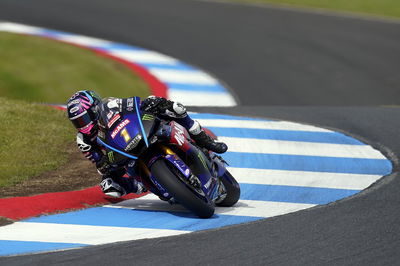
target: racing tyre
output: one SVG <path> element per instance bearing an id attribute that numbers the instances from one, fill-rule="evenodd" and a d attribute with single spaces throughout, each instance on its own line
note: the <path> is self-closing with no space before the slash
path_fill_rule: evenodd
<path id="1" fill-rule="evenodd" d="M 216 204 L 219 206 L 226 207 L 234 206 L 232 205 L 236 204 L 240 197 L 240 187 L 238 183 L 232 175 L 227 171 L 226 170 L 225 174 L 220 177 L 220 179 L 226 188 L 227 194 L 226 198 L 222 201 Z"/>
<path id="2" fill-rule="evenodd" d="M 157 180 L 176 200 L 178 202 L 188 209 L 201 218 L 208 218 L 214 215 L 215 208 L 214 203 L 210 200 L 206 201 L 195 194 L 196 192 L 192 190 L 185 184 L 181 180 L 181 179 L 175 175 L 181 173 L 177 171 L 172 171 L 167 163 L 163 160 L 157 160 L 151 167 L 151 173 L 156 176 Z"/>

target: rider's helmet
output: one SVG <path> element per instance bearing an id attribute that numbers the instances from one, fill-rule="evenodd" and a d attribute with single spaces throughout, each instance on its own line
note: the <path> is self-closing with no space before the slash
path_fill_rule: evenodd
<path id="1" fill-rule="evenodd" d="M 101 103 L 101 98 L 96 92 L 87 90 L 83 90 L 75 93 L 68 101 L 67 106 L 67 110 L 68 116 L 73 125 L 77 128 L 79 132 L 88 135 L 92 135 L 97 133 L 97 122 L 99 115 L 97 109 L 98 104 Z"/>

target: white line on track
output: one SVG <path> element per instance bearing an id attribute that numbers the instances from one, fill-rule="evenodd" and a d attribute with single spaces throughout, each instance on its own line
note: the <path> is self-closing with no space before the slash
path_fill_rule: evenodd
<path id="1" fill-rule="evenodd" d="M 183 84 L 209 85 L 217 85 L 218 81 L 207 74 L 201 71 L 193 70 L 179 70 L 169 69 L 153 68 L 149 68 L 150 72 L 159 79 L 164 82 L 167 82 Z"/>
<path id="2" fill-rule="evenodd" d="M 287 141 L 262 139 L 227 137 L 219 137 L 218 139 L 227 143 L 231 152 L 255 153 L 274 154 L 296 155 L 311 156 L 336 157 L 349 158 L 380 159 L 386 159 L 380 152 L 367 145 L 347 145 L 343 144 L 321 143 L 302 142 L 294 141 Z"/>
<path id="3" fill-rule="evenodd" d="M 101 244 L 124 241 L 169 236 L 189 233 L 188 231 L 138 228 L 103 226 L 76 225 L 68 224 L 42 223 L 22 222 L 18 222 L 4 227 L 0 227 L 0 240 L 27 241 L 49 242 L 64 243 L 86 244 L 90 245 Z"/>
<path id="4" fill-rule="evenodd" d="M 112 42 L 101 39 L 84 36 L 66 35 L 61 35 L 57 37 L 57 41 L 58 40 L 69 43 L 74 44 L 85 46 L 106 46 L 112 44 Z"/>
<path id="5" fill-rule="evenodd" d="M 154 51 L 142 50 L 123 50 L 113 49 L 108 51 L 111 55 L 136 63 L 154 63 L 168 65 L 174 65 L 178 63 L 178 60 L 175 59 L 171 57 L 164 55 Z"/>
<path id="6" fill-rule="evenodd" d="M 249 200 L 240 200 L 234 207 L 216 207 L 215 212 L 217 214 L 240 216 L 261 217 L 267 218 L 309 208 L 315 206 L 315 204 L 289 203 L 285 202 L 260 201 Z M 123 208 L 141 210 L 176 212 L 189 212 L 178 204 L 171 205 L 166 202 L 161 201 L 155 194 L 150 194 L 138 199 L 129 200 L 113 205 L 107 205 L 103 207 L 116 208 Z"/>
<path id="7" fill-rule="evenodd" d="M 239 183 L 258 184 L 265 185 L 295 186 L 339 189 L 362 190 L 369 186 L 377 180 L 382 177 L 381 175 L 353 174 L 334 173 L 324 172 L 290 171 L 284 170 L 255 169 L 253 168 L 242 168 L 228 167 L 228 171 L 236 178 Z"/>
<path id="8" fill-rule="evenodd" d="M 27 34 L 37 34 L 43 31 L 42 30 L 41 28 L 26 25 L 11 23 L 6 22 L 2 22 L 1 24 L 0 22 L 0 30 L 9 32 Z"/>
<path id="9" fill-rule="evenodd" d="M 113 226 L 103 226 L 83 225 L 52 223 L 24 222 L 18 222 L 5 227 L 0 227 L 0 239 L 12 241 L 30 241 L 57 243 L 67 243 L 93 245 L 111 243 L 121 241 L 136 240 L 140 239 L 170 236 L 188 233 L 192 231 L 159 229 L 121 227 Z M 240 216 L 261 217 L 265 218 L 289 213 L 309 208 L 316 205 L 308 204 L 277 202 L 242 200 L 235 207 L 223 208 L 216 207 L 216 214 Z M 125 201 L 115 205 L 109 205 L 104 207 L 133 209 L 142 210 L 179 211 L 188 212 L 179 205 L 170 205 L 155 198 L 154 195 L 149 195 L 139 199 Z"/>
<path id="10" fill-rule="evenodd" d="M 283 121 L 272 121 L 250 120 L 236 120 L 214 119 L 195 119 L 200 122 L 202 126 L 207 127 L 235 128 L 259 129 L 280 130 L 300 131 L 309 132 L 334 132 L 329 130 L 309 125 L 306 125 L 295 123 Z"/>
<path id="11" fill-rule="evenodd" d="M 168 99 L 179 99 L 179 102 L 185 103 L 185 105 L 192 106 L 215 106 L 217 102 L 221 106 L 236 106 L 236 102 L 233 97 L 225 92 L 201 92 L 193 91 L 177 90 L 171 87 L 168 91 Z M 210 98 L 214 99 L 210 102 Z"/>
<path id="12" fill-rule="evenodd" d="M 262 217 L 266 218 L 285 214 L 309 208 L 317 205 L 313 204 L 289 203 L 284 202 L 262 201 L 245 200 L 241 200 L 233 207 L 216 207 L 216 213 L 219 214 L 232 215 L 243 216 Z"/>

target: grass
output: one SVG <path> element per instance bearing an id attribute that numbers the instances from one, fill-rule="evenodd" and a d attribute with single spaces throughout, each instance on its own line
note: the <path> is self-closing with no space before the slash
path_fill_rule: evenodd
<path id="1" fill-rule="evenodd" d="M 144 97 L 149 95 L 149 88 L 143 81 L 124 65 L 96 55 L 90 51 L 66 44 L 37 37 L 19 35 L 7 33 L 0 33 L 0 180 L 0 187 L 9 187 L 26 179 L 57 168 L 67 162 L 67 147 L 74 142 L 76 131 L 63 112 L 39 103 L 65 103 L 72 94 L 80 89 L 94 89 L 103 97 L 114 96 L 118 97 L 139 96 Z"/>
<path id="2" fill-rule="evenodd" d="M 74 139 L 75 131 L 66 117 L 65 113 L 48 106 L 16 100 L 12 100 L 0 97 L 0 146 L 0 187 L 9 186 L 22 181 L 28 177 L 37 175 L 45 171 L 54 169 L 66 162 L 67 158 L 66 149 L 66 143 L 70 143 Z"/>
<path id="3" fill-rule="evenodd" d="M 342 11 L 360 13 L 397 18 L 400 18 L 400 0 L 233 0 L 235 1 L 265 3 L 281 4 L 297 6 L 305 7 L 318 8 L 328 9 L 338 11 Z"/>
<path id="4" fill-rule="evenodd" d="M 115 97 L 144 96 L 149 95 L 149 87 L 137 76 L 132 74 L 132 71 L 120 63 L 96 55 L 91 51 L 55 41 L 33 36 L 25 36 L 8 33 L 0 33 L 0 97 L 26 100 L 32 102 L 55 103 L 65 103 L 72 94 L 78 90 L 91 88 L 98 92 L 102 97 L 115 96 Z"/>

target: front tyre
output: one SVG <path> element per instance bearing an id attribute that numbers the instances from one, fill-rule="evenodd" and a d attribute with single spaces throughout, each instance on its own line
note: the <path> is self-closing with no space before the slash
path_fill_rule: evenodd
<path id="1" fill-rule="evenodd" d="M 224 200 L 216 204 L 219 206 L 224 207 L 230 207 L 237 203 L 240 197 L 240 187 L 238 183 L 235 179 L 229 172 L 230 171 L 226 171 L 220 178 L 221 181 L 225 187 L 226 191 L 227 191 L 227 195 Z"/>
<path id="2" fill-rule="evenodd" d="M 180 178 L 168 167 L 167 163 L 163 160 L 157 160 L 151 167 L 151 172 L 156 178 L 159 183 L 181 204 L 188 209 L 201 218 L 207 218 L 211 217 L 214 213 L 215 207 L 212 201 L 205 202 L 205 200 L 200 198 L 196 196 L 196 192 L 192 190 L 180 180 Z M 177 170 L 176 174 L 180 174 Z"/>

